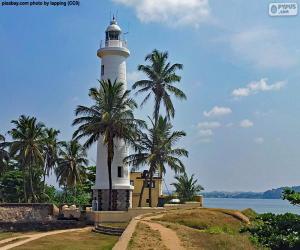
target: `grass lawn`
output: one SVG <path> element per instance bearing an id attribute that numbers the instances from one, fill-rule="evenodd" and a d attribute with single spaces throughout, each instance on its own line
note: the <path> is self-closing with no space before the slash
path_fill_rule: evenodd
<path id="1" fill-rule="evenodd" d="M 23 235 L 22 233 L 10 232 L 0 232 L 0 241 L 5 239 L 19 236 Z"/>
<path id="2" fill-rule="evenodd" d="M 249 250 L 260 249 L 255 246 L 251 242 L 248 235 L 239 233 L 239 230 L 246 224 L 234 216 L 234 211 L 222 209 L 188 209 L 184 210 L 180 210 L 170 211 L 161 218 L 155 220 L 175 231 L 186 249 L 220 250 L 229 250 L 233 249 L 238 250 Z"/>
<path id="3" fill-rule="evenodd" d="M 136 229 L 129 243 L 127 250 L 167 250 L 167 249 L 163 244 L 159 232 L 151 229 L 149 226 L 139 222 L 137 225 Z"/>
<path id="4" fill-rule="evenodd" d="M 110 250 L 118 240 L 118 236 L 112 236 L 96 233 L 94 233 L 89 229 L 86 230 L 67 233 L 63 233 L 55 235 L 47 236 L 12 249 L 16 250 Z"/>

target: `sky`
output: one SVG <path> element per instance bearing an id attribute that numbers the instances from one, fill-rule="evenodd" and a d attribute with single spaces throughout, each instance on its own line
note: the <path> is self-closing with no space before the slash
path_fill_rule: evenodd
<path id="1" fill-rule="evenodd" d="M 10 121 L 23 114 L 35 116 L 49 127 L 54 127 L 61 131 L 60 140 L 70 140 L 74 129 L 71 125 L 74 115 L 74 110 L 77 105 L 91 105 L 88 95 L 88 89 L 97 85 L 97 81 L 100 77 L 100 61 L 96 54 L 112 13 L 117 13 L 117 20 L 126 35 L 131 55 L 127 62 L 128 89 L 137 80 L 145 77 L 137 71 L 137 64 L 144 64 L 144 57 L 154 49 L 169 52 L 169 60 L 173 63 L 183 63 L 184 69 L 178 73 L 183 77 L 178 85 L 187 95 L 187 101 L 173 100 L 176 109 L 174 129 L 187 131 L 187 136 L 177 144 L 189 150 L 189 158 L 184 160 L 188 174 L 194 174 L 206 191 L 220 190 L 227 191 L 259 191 L 282 186 L 299 185 L 300 165 L 299 143 L 300 139 L 300 103 L 299 99 L 300 81 L 300 17 L 269 17 L 268 12 L 269 1 L 254 0 L 250 1 L 234 0 L 221 1 L 212 0 L 82 0 L 79 7 L 0 7 L 0 133 L 5 134 L 11 127 Z M 135 111 L 137 117 L 146 118 L 152 111 L 153 99 L 142 109 Z M 95 164 L 96 155 L 95 146 L 89 152 L 90 164 Z M 169 170 L 165 178 L 167 184 L 172 183 L 174 174 Z M 55 183 L 55 176 L 50 176 L 49 183 Z M 136 97 L 137 101 L 141 103 L 142 97 Z"/>

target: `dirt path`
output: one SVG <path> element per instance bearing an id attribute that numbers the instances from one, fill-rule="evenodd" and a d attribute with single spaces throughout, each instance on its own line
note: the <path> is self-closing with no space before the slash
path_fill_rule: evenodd
<path id="1" fill-rule="evenodd" d="M 161 236 L 163 244 L 168 248 L 171 250 L 184 250 L 182 244 L 175 231 L 172 230 L 154 221 L 151 221 L 151 219 L 157 219 L 162 217 L 164 215 L 160 214 L 162 215 L 157 215 L 143 218 L 142 220 L 141 218 L 141 222 L 146 224 L 146 225 L 150 226 L 150 228 L 154 230 L 158 230 Z"/>
<path id="2" fill-rule="evenodd" d="M 7 243 L 7 245 L 2 247 L 0 247 L 0 250 L 4 250 L 11 249 L 18 246 L 25 244 L 31 241 L 36 240 L 43 237 L 57 234 L 70 232 L 82 230 L 87 230 L 87 228 L 83 228 L 85 229 L 75 229 L 59 230 L 42 233 L 30 234 L 26 235 L 22 235 L 15 237 L 10 238 L 0 241 L 0 245 L 3 244 Z M 12 241 L 16 240 L 19 239 L 20 239 L 19 241 L 15 242 Z M 10 245 L 9 242 L 13 242 Z M 23 240 L 22 239 L 22 238 L 27 238 Z M 90 229 L 89 227 L 88 229 Z"/>

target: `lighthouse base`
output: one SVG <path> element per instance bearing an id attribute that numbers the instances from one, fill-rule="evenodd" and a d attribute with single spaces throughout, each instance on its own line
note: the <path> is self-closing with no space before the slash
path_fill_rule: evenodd
<path id="1" fill-rule="evenodd" d="M 124 189 L 114 189 L 112 190 L 111 209 L 113 211 L 127 211 L 129 207 L 130 209 L 132 206 L 132 190 Z M 94 189 L 93 192 L 93 210 L 96 211 L 109 211 L 109 189 Z"/>

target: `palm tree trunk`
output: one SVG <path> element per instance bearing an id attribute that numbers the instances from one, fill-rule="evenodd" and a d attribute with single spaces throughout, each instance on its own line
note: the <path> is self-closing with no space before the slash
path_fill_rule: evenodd
<path id="1" fill-rule="evenodd" d="M 109 210 L 112 210 L 112 179 L 111 168 L 112 162 L 114 155 L 114 144 L 113 139 L 109 139 L 108 148 L 107 166 L 108 166 L 109 184 Z"/>
<path id="2" fill-rule="evenodd" d="M 43 187 L 43 193 L 45 193 L 45 185 L 46 171 L 47 167 L 45 164 L 43 174 L 43 185 L 42 183 Z"/>
<path id="3" fill-rule="evenodd" d="M 155 125 L 156 127 L 159 115 L 160 105 L 161 101 L 161 97 L 157 97 L 156 95 L 155 101 L 154 116 Z"/>
<path id="4" fill-rule="evenodd" d="M 28 201 L 27 193 L 26 188 L 26 180 L 25 176 L 26 172 L 25 171 L 25 167 L 23 170 L 23 185 L 24 199 L 26 204 Z"/>
<path id="5" fill-rule="evenodd" d="M 34 204 L 36 202 L 36 198 L 33 186 L 32 173 L 32 167 L 30 164 L 29 168 L 30 182 L 30 187 L 33 201 Z"/>
<path id="6" fill-rule="evenodd" d="M 141 207 L 142 205 L 142 200 L 144 192 L 144 190 L 148 180 L 148 174 L 146 174 L 145 177 L 145 179 L 142 186 L 141 193 L 140 192 L 138 207 Z"/>
<path id="7" fill-rule="evenodd" d="M 152 189 L 153 175 L 152 170 L 150 173 L 150 177 L 149 192 L 149 207 L 152 207 Z"/>

